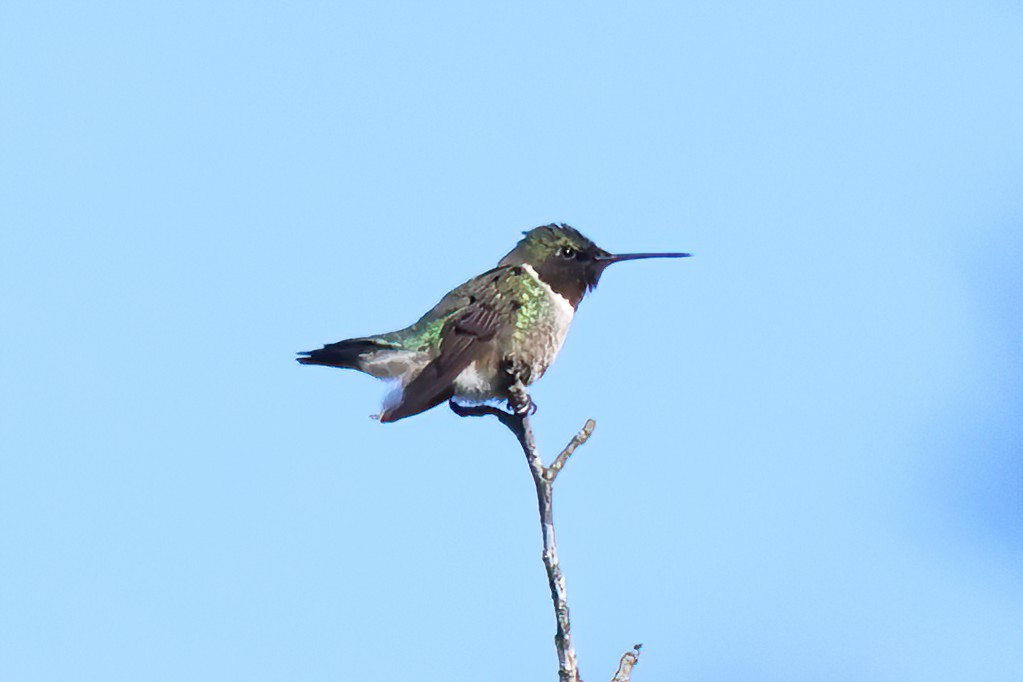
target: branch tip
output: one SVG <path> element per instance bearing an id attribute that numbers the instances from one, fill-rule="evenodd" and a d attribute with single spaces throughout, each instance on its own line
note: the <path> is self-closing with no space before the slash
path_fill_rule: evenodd
<path id="1" fill-rule="evenodd" d="M 638 664 L 642 644 L 635 644 L 633 649 L 627 652 L 621 657 L 618 669 L 614 677 L 610 682 L 630 682 L 631 678 L 631 673 L 634 666 Z"/>

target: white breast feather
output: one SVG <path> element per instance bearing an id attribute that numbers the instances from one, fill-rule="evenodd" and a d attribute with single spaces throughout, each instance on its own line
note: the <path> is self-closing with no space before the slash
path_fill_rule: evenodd
<path id="1" fill-rule="evenodd" d="M 455 392 L 458 397 L 470 400 L 485 400 L 492 397 L 492 377 L 485 377 L 478 367 L 478 363 L 474 361 L 456 377 L 454 384 Z"/>

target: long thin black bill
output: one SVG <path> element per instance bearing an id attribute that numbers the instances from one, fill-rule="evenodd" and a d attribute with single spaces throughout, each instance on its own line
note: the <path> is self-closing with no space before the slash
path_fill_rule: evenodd
<path id="1" fill-rule="evenodd" d="M 608 264 L 622 261 L 633 260 L 657 258 L 678 258 L 691 257 L 691 253 L 635 253 L 631 254 L 614 254 L 598 257 L 596 261 Z"/>

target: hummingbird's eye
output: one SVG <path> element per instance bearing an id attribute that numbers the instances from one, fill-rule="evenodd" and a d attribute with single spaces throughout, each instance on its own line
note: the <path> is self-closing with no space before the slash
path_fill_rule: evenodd
<path id="1" fill-rule="evenodd" d="M 558 253 L 562 257 L 568 259 L 573 259 L 576 255 L 576 250 L 569 246 L 565 246 L 560 248 Z"/>

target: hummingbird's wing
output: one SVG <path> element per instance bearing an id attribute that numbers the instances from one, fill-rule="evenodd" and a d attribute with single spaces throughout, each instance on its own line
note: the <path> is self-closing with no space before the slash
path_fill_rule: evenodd
<path id="1" fill-rule="evenodd" d="M 442 330 L 438 357 L 433 360 L 403 389 L 400 400 L 397 404 L 386 409 L 380 416 L 380 422 L 390 422 L 425 411 L 450 398 L 453 393 L 453 382 L 472 362 L 486 354 L 490 350 L 489 343 L 495 336 L 499 328 L 499 316 L 491 301 L 474 298 L 472 303 L 449 319 Z"/>

